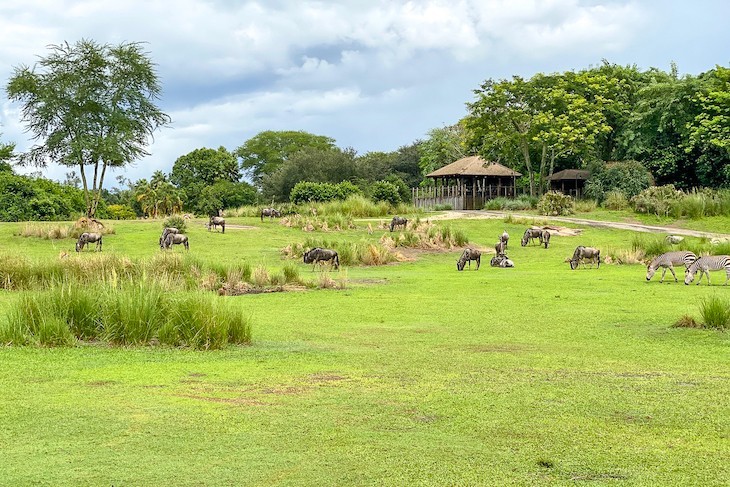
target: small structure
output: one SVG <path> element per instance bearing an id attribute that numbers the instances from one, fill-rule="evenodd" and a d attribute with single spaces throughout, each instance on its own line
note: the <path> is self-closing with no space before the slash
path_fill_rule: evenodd
<path id="1" fill-rule="evenodd" d="M 564 194 L 579 198 L 583 196 L 585 182 L 590 176 L 590 172 L 586 170 L 572 169 L 566 169 L 550 175 L 547 179 L 550 185 L 550 190 L 559 191 Z"/>
<path id="2" fill-rule="evenodd" d="M 457 210 L 465 210 L 482 209 L 486 201 L 498 197 L 514 198 L 516 194 L 515 188 L 516 178 L 522 174 L 498 163 L 486 161 L 477 156 L 471 156 L 456 161 L 425 176 L 433 179 L 436 184 L 432 187 L 412 189 L 414 204 L 418 207 L 433 207 L 437 205 L 448 205 Z"/>

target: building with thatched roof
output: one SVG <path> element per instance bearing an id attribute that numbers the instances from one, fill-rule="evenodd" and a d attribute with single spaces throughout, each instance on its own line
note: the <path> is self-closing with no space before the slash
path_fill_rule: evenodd
<path id="1" fill-rule="evenodd" d="M 420 207 L 432 207 L 438 205 L 449 205 L 454 209 L 482 209 L 486 201 L 498 197 L 515 198 L 516 177 L 521 177 L 520 173 L 498 163 L 486 161 L 477 156 L 463 158 L 430 173 L 425 176 L 434 180 L 435 186 L 428 188 L 413 188 L 414 204 Z"/>
<path id="2" fill-rule="evenodd" d="M 566 169 L 550 175 L 547 179 L 550 185 L 551 190 L 557 191 L 579 198 L 583 196 L 585 182 L 590 176 L 590 172 L 586 170 L 572 169 Z"/>

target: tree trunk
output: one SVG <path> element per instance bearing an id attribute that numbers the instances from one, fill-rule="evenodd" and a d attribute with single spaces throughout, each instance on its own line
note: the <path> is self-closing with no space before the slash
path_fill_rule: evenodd
<path id="1" fill-rule="evenodd" d="M 521 148 L 526 166 L 528 172 L 528 176 L 530 189 L 530 196 L 533 197 L 535 196 L 534 187 L 534 175 L 532 169 L 529 150 L 529 146 L 527 141 L 526 136 L 523 136 L 521 142 Z"/>
<path id="2" fill-rule="evenodd" d="M 539 172 L 539 193 L 540 197 L 544 192 L 545 184 L 545 176 L 544 176 L 547 159 L 547 146 L 543 141 L 542 145 L 542 149 L 540 165 Z"/>
<path id="3" fill-rule="evenodd" d="M 90 201 L 87 181 L 85 173 L 83 164 L 80 164 L 80 172 L 83 184 L 85 202 L 86 212 L 87 216 L 89 216 Z"/>
<path id="4" fill-rule="evenodd" d="M 94 217 L 96 212 L 101 195 L 101 191 L 105 175 L 105 172 L 107 165 L 105 162 L 102 165 L 102 169 L 99 181 L 98 187 L 94 196 L 93 206 L 90 217 Z"/>

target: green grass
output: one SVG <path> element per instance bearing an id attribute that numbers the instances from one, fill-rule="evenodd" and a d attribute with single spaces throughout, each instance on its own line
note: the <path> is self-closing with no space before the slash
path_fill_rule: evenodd
<path id="1" fill-rule="evenodd" d="M 727 367 L 730 335 L 718 331 L 672 327 L 680 315 L 698 315 L 698 303 L 710 295 L 730 296 L 730 287 L 646 282 L 644 265 L 609 265 L 572 271 L 564 261 L 577 245 L 631 249 L 632 232 L 587 228 L 580 237 L 552 237 L 550 248 L 510 246 L 507 253 L 517 266 L 512 269 L 491 269 L 486 261 L 479 271 L 456 272 L 457 251 L 420 254 L 416 261 L 377 267 L 347 267 L 340 271 L 352 285 L 347 289 L 264 294 L 219 298 L 252 320 L 252 345 L 209 351 L 143 346 L 120 348 L 91 343 L 72 347 L 1 347 L 0 483 L 11 485 L 548 485 L 727 485 L 730 467 L 723 459 L 730 453 L 730 372 Z M 281 259 L 280 249 L 309 235 L 304 231 L 253 218 L 230 218 L 225 234 L 206 231 L 200 220 L 189 222 L 190 253 L 206 265 L 264 267 L 271 275 L 314 277 L 310 265 Z M 116 234 L 105 237 L 104 252 L 135 259 L 159 255 L 160 222 L 115 222 Z M 50 263 L 73 247 L 73 240 L 26 239 L 12 235 L 18 224 L 0 224 L 0 247 Z M 450 231 L 468 235 L 470 244 L 490 248 L 505 228 L 515 239 L 526 225 L 495 220 L 450 221 Z M 361 229 L 326 234 L 328 240 L 377 242 L 386 231 L 377 230 L 371 235 Z M 5 312 L 22 297 L 17 291 L 0 291 L 0 311 Z"/>

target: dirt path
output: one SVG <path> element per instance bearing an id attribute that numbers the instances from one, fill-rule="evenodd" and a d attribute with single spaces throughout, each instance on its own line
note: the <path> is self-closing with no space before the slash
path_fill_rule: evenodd
<path id="1" fill-rule="evenodd" d="M 547 219 L 554 221 L 594 227 L 619 229 L 650 233 L 664 233 L 676 235 L 725 239 L 730 239 L 730 234 L 704 232 L 679 228 L 619 222 L 614 222 L 602 221 L 569 217 L 547 217 L 528 215 L 524 215 L 525 218 Z M 509 215 L 518 216 L 523 216 L 512 213 L 497 211 L 473 210 L 450 210 L 441 215 L 429 217 L 429 220 L 470 219 L 502 219 Z"/>

